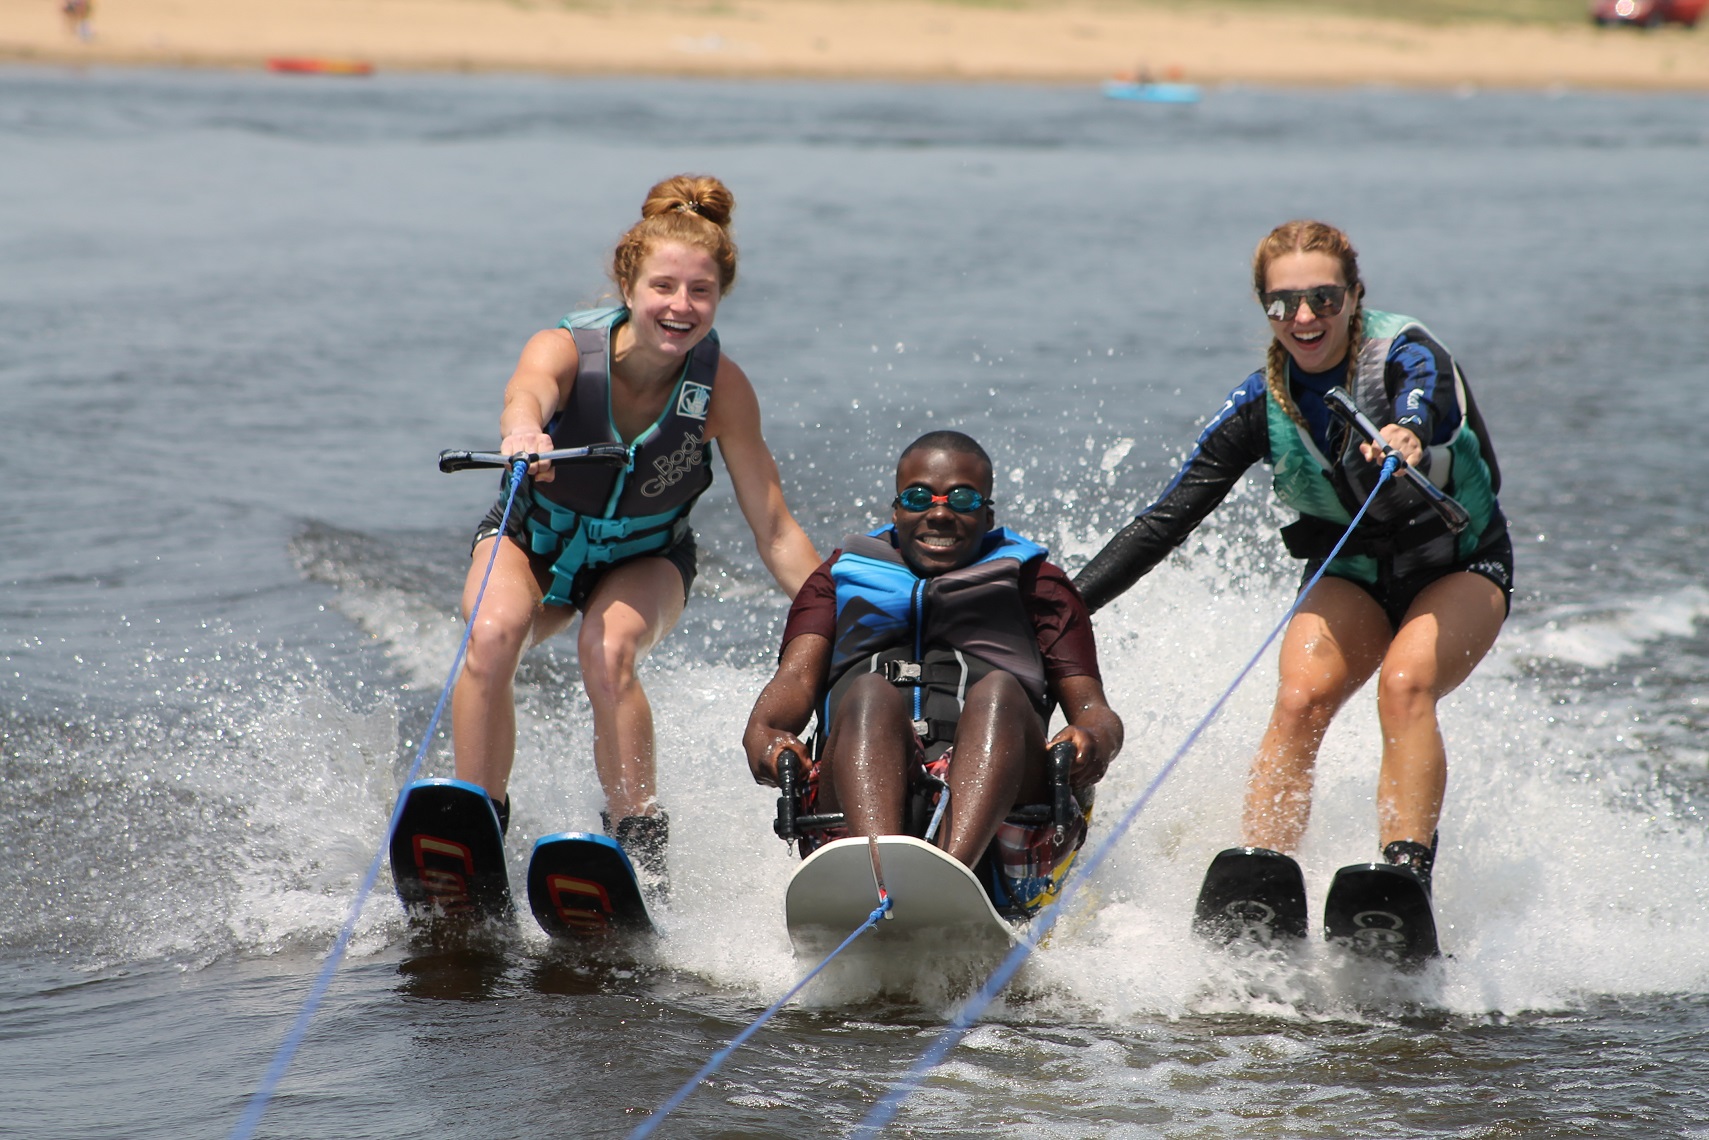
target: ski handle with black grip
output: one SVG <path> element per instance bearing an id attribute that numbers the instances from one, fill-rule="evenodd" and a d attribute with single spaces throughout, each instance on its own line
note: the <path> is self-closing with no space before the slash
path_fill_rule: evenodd
<path id="1" fill-rule="evenodd" d="M 1381 450 L 1385 457 L 1397 458 L 1396 473 L 1419 491 L 1453 534 L 1460 534 L 1470 525 L 1470 514 L 1463 506 L 1435 485 L 1421 472 L 1407 463 L 1404 457 L 1383 438 L 1378 427 L 1357 407 L 1349 393 L 1337 385 L 1324 394 L 1324 401 L 1331 411 L 1364 436 L 1367 441 Z"/>
<path id="2" fill-rule="evenodd" d="M 779 838 L 792 842 L 798 837 L 797 822 L 797 779 L 798 775 L 797 758 L 792 749 L 784 748 L 779 751 L 776 764 L 778 786 L 780 791 L 777 801 L 777 813 L 773 829 Z"/>
<path id="3" fill-rule="evenodd" d="M 439 452 L 439 469 L 447 473 L 477 468 L 507 468 L 520 459 L 531 465 L 536 462 L 549 462 L 586 461 L 625 464 L 629 463 L 629 448 L 621 443 L 599 443 L 580 447 L 568 448 L 539 453 L 529 453 L 509 456 L 494 452 L 449 449 Z"/>
<path id="4" fill-rule="evenodd" d="M 1070 784 L 1070 777 L 1077 750 L 1072 741 L 1064 741 L 1053 746 L 1049 751 L 1049 773 L 1051 782 L 1053 838 L 1056 845 L 1060 846 L 1064 843 L 1073 823 L 1076 812 Z"/>

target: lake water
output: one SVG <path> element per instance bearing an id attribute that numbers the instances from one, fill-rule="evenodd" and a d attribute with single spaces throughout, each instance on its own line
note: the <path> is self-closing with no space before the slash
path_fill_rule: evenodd
<path id="1" fill-rule="evenodd" d="M 1444 708 L 1451 773 L 1436 891 L 1447 962 L 1404 984 L 1312 951 L 1293 964 L 1231 963 L 1190 939 L 1186 919 L 1208 858 L 1235 840 L 1242 779 L 1275 683 L 1267 660 L 1146 809 L 1046 948 L 891 1125 L 893 1136 L 1709 1136 L 1709 533 L 1700 439 L 1709 417 L 1709 99 L 1576 93 L 1213 90 L 1196 108 L 1117 105 L 1088 89 L 381 76 L 370 81 L 13 67 L 0 70 L 0 1016 L 0 1136 L 139 1139 L 229 1135 L 296 1014 L 356 892 L 453 656 L 468 531 L 492 496 L 492 474 L 439 475 L 440 447 L 492 447 L 501 387 L 526 336 L 603 293 L 603 258 L 658 176 L 714 171 L 737 193 L 742 276 L 718 320 L 726 349 L 755 379 L 792 507 L 822 551 L 882 515 L 895 453 L 931 426 L 971 430 L 997 458 L 1000 515 L 1074 569 L 1163 484 L 1199 426 L 1259 358 L 1266 330 L 1246 290 L 1251 246 L 1284 218 L 1320 215 L 1355 236 L 1374 306 L 1421 316 L 1462 358 L 1496 438 L 1519 558 L 1515 612 L 1493 654 Z M 623 966 L 556 952 L 530 923 L 481 953 L 412 946 L 384 879 L 258 1133 L 272 1138 L 623 1136 L 812 965 L 791 958 L 780 912 L 792 860 L 768 828 L 774 794 L 750 783 L 738 744 L 747 711 L 768 674 L 786 606 L 760 568 L 723 476 L 696 512 L 703 572 L 684 622 L 644 668 L 659 719 L 662 797 L 674 816 L 676 900 L 652 958 Z M 1103 837 L 1285 610 L 1294 580 L 1263 480 L 1253 479 L 1171 560 L 1098 618 L 1107 685 L 1129 739 L 1099 798 Z M 842 975 L 815 986 L 693 1094 L 661 1136 L 842 1135 L 931 1042 L 962 992 L 944 978 L 883 996 Z M 532 654 L 521 673 L 512 880 L 537 835 L 596 823 L 589 722 L 568 639 Z M 1367 693 L 1346 710 L 1325 744 L 1313 827 L 1301 854 L 1314 907 L 1337 866 L 1373 856 L 1374 706 Z"/>

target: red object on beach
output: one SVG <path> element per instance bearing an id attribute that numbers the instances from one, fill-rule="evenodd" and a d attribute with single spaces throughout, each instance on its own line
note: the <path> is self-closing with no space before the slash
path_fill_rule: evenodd
<path id="1" fill-rule="evenodd" d="M 281 57 L 267 59 L 267 70 L 283 73 L 363 76 L 372 74 L 374 69 L 371 63 L 363 60 L 309 57 L 296 58 Z"/>
<path id="2" fill-rule="evenodd" d="M 1599 25 L 1630 24 L 1646 27 L 1658 27 L 1667 22 L 1679 23 L 1687 27 L 1694 27 L 1702 17 L 1709 0 L 1592 0 L 1590 11 L 1592 21 Z"/>

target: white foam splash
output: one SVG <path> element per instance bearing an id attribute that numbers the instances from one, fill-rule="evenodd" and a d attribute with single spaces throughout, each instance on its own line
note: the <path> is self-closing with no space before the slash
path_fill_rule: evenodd
<path id="1" fill-rule="evenodd" d="M 1275 681 L 1274 650 L 1144 811 L 1093 886 L 1098 899 L 1073 937 L 1056 937 L 1039 967 L 1076 1002 L 1117 1017 L 1235 1010 L 1308 1016 L 1355 1015 L 1365 1004 L 1420 1000 L 1467 1016 L 1570 1007 L 1592 995 L 1697 991 L 1709 980 L 1709 852 L 1687 821 L 1663 818 L 1624 785 L 1626 747 L 1614 733 L 1559 723 L 1548 695 L 1498 663 L 1480 670 L 1441 706 L 1451 766 L 1435 897 L 1447 960 L 1422 990 L 1406 980 L 1353 977 L 1319 946 L 1279 973 L 1240 967 L 1192 940 L 1186 926 L 1203 871 L 1217 850 L 1236 844 L 1246 766 L 1268 714 Z M 1172 562 L 1099 617 L 1110 698 L 1128 722 L 1128 747 L 1100 791 L 1099 819 L 1112 822 L 1189 731 L 1292 597 L 1284 587 L 1240 596 Z M 1336 867 L 1377 857 L 1374 792 L 1379 734 L 1369 686 L 1337 718 L 1320 755 L 1312 825 L 1300 854 L 1315 917 Z M 1643 611 L 1675 614 L 1699 601 L 1686 596 Z"/>
<path id="2" fill-rule="evenodd" d="M 1236 965 L 1191 939 L 1186 926 L 1202 872 L 1216 851 L 1236 842 L 1245 770 L 1275 689 L 1273 648 L 1115 849 L 1080 907 L 1018 978 L 1008 1016 L 1073 1016 L 1127 1024 L 1191 1013 L 1244 1012 L 1290 1017 L 1357 1016 L 1369 1005 L 1421 1000 L 1469 1017 L 1571 1007 L 1595 995 L 1695 991 L 1709 983 L 1709 854 L 1689 830 L 1626 793 L 1614 734 L 1556 722 L 1550 697 L 1501 659 L 1535 651 L 1525 634 L 1508 639 L 1443 709 L 1452 768 L 1435 896 L 1448 959 L 1420 993 L 1414 984 L 1356 978 L 1319 950 L 1276 970 Z M 752 784 L 738 741 L 769 666 L 706 665 L 668 646 L 642 669 L 658 723 L 661 798 L 672 814 L 674 903 L 661 920 L 660 963 L 770 1002 L 813 965 L 793 959 L 782 924 L 782 897 L 795 862 L 769 831 L 775 792 Z M 262 948 L 333 931 L 396 794 L 391 710 L 356 717 L 324 695 L 306 694 L 257 729 L 268 741 L 269 779 L 237 780 L 265 837 L 254 849 L 231 926 L 249 946 Z M 1108 694 L 1127 724 L 1128 747 L 1101 788 L 1092 844 L 1100 842 L 1289 605 L 1292 582 L 1224 571 L 1234 539 L 1208 531 L 1191 557 L 1171 559 L 1098 618 Z M 518 887 L 533 838 L 564 829 L 597 830 L 601 796 L 590 762 L 591 725 L 581 693 L 543 690 L 539 682 L 519 684 L 519 745 L 509 851 Z M 1375 713 L 1369 690 L 1344 709 L 1322 748 L 1313 825 L 1300 854 L 1315 909 L 1336 867 L 1374 857 Z M 455 647 L 442 622 L 425 620 L 407 600 L 346 585 L 342 606 L 393 646 L 394 660 L 423 662 Z M 1709 604 L 1702 592 L 1683 591 L 1621 612 L 1622 628 L 1666 634 Z M 385 881 L 362 919 L 366 946 L 400 930 Z M 427 775 L 449 775 L 449 757 L 436 752 Z"/>
<path id="3" fill-rule="evenodd" d="M 1582 605 L 1557 607 L 1546 614 L 1540 625 L 1513 632 L 1507 638 L 1510 649 L 1534 660 L 1547 660 L 1593 668 L 1605 668 L 1642 652 L 1661 640 L 1691 636 L 1697 624 L 1709 619 L 1709 589 L 1691 584 L 1656 596 L 1626 598 L 1609 605 L 1591 607 Z"/>

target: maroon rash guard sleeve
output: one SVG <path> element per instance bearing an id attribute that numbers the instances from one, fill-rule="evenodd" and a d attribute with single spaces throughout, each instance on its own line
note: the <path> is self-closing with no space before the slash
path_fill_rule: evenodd
<path id="1" fill-rule="evenodd" d="M 840 548 L 811 573 L 798 591 L 789 611 L 780 647 L 780 653 L 796 637 L 803 634 L 817 634 L 834 641 L 836 615 L 834 583 L 830 571 L 831 565 L 841 553 Z"/>
<path id="2" fill-rule="evenodd" d="M 1020 581 L 1024 605 L 1033 623 L 1047 678 L 1054 680 L 1074 676 L 1088 676 L 1102 682 L 1090 612 L 1071 581 L 1059 567 L 1046 561 L 1023 568 Z"/>

